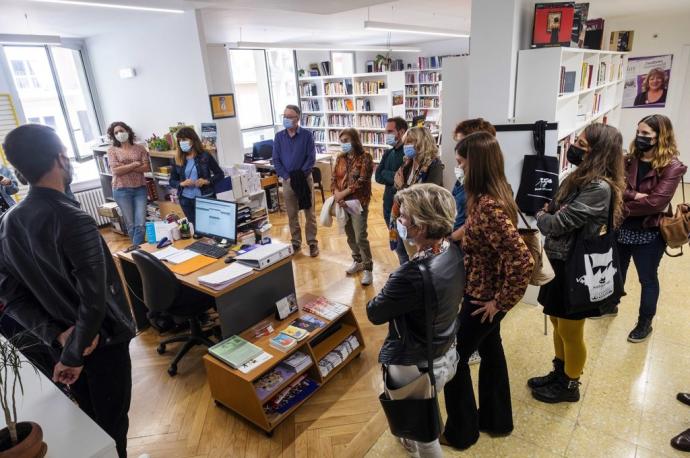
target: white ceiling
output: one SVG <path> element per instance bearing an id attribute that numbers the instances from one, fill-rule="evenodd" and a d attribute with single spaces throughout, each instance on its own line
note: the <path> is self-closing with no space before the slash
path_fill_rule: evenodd
<path id="1" fill-rule="evenodd" d="M 443 28 L 463 32 L 470 32 L 471 0 L 401 0 L 389 2 L 379 0 L 106 0 L 115 3 L 124 3 L 133 5 L 190 10 L 201 9 L 207 41 L 213 43 L 244 41 L 253 42 L 351 43 L 359 45 L 410 44 L 440 39 L 441 37 L 412 34 L 365 31 L 362 26 L 365 20 Z M 147 21 L 160 17 L 165 13 L 119 10 L 79 6 L 39 3 L 28 0 L 0 0 L 0 33 L 59 35 L 65 37 L 85 37 L 122 30 L 125 34 L 128 27 L 145 27 Z M 690 13 L 690 0 L 590 0 L 590 17 L 608 17 L 639 14 L 663 14 Z M 89 0 L 106 3 L 105 0 Z"/>

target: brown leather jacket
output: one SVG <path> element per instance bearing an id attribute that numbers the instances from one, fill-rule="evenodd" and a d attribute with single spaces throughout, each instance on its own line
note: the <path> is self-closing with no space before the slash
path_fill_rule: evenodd
<path id="1" fill-rule="evenodd" d="M 665 167 L 659 171 L 653 169 L 644 177 L 638 187 L 637 179 L 639 158 L 627 158 L 626 163 L 626 187 L 623 198 L 625 216 L 647 216 L 643 222 L 643 228 L 654 228 L 659 227 L 659 223 L 673 197 L 680 182 L 688 168 L 676 157 Z M 634 198 L 637 192 L 649 195 L 643 199 L 635 200 Z"/>

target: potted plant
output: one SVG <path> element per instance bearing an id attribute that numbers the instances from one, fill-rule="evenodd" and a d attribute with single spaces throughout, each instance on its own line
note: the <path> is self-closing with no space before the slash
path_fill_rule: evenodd
<path id="1" fill-rule="evenodd" d="M 382 72 L 388 71 L 390 67 L 391 63 L 391 59 L 388 54 L 386 55 L 378 54 L 375 58 L 375 63 L 377 71 Z"/>
<path id="2" fill-rule="evenodd" d="M 145 140 L 150 150 L 157 151 L 167 151 L 171 149 L 170 143 L 164 138 L 160 137 L 153 133 L 151 138 Z"/>
<path id="3" fill-rule="evenodd" d="M 36 423 L 28 421 L 18 422 L 16 405 L 18 395 L 24 396 L 21 369 L 24 365 L 28 365 L 38 374 L 36 367 L 29 361 L 24 358 L 19 349 L 24 333 L 20 333 L 9 339 L 0 339 L 0 403 L 7 426 L 0 431 L 0 457 L 43 458 L 47 452 L 47 446 L 43 441 L 43 433 L 41 427 Z"/>

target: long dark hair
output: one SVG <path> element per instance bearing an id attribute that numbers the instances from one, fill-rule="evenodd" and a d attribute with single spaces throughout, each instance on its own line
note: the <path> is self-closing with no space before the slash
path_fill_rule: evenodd
<path id="1" fill-rule="evenodd" d="M 177 146 L 176 163 L 180 165 L 184 164 L 187 153 L 183 152 L 180 147 L 180 138 L 189 139 L 192 143 L 192 150 L 198 155 L 205 151 L 203 147 L 202 143 L 199 137 L 193 128 L 189 127 L 184 127 L 179 129 L 176 133 L 176 148 Z"/>
<path id="2" fill-rule="evenodd" d="M 342 130 L 339 134 L 339 138 L 344 135 L 348 135 L 350 139 L 350 144 L 351 142 L 353 152 L 357 155 L 363 154 L 364 150 L 359 133 L 356 129 L 352 128 L 347 128 Z"/>
<path id="3" fill-rule="evenodd" d="M 469 212 L 476 206 L 480 197 L 486 195 L 494 199 L 500 205 L 510 218 L 514 225 L 517 225 L 517 206 L 513 197 L 511 188 L 505 176 L 503 154 L 496 138 L 488 132 L 481 131 L 470 134 L 460 141 L 457 150 L 458 154 L 467 160 L 464 183 L 464 187 L 467 194 L 467 205 Z"/>
<path id="4" fill-rule="evenodd" d="M 615 128 L 604 124 L 596 123 L 586 127 L 583 133 L 591 151 L 585 155 L 582 162 L 561 184 L 555 198 L 556 203 L 560 204 L 570 195 L 596 180 L 604 180 L 609 184 L 613 195 L 613 217 L 615 228 L 623 221 L 623 202 L 622 198 L 625 187 L 625 181 L 624 162 L 622 146 L 622 134 Z"/>
<path id="5" fill-rule="evenodd" d="M 113 143 L 113 145 L 117 147 L 121 147 L 121 143 L 115 137 L 114 130 L 117 126 L 121 127 L 128 133 L 129 137 L 127 142 L 131 145 L 133 145 L 135 140 L 135 135 L 131 127 L 125 123 L 121 121 L 116 121 L 111 123 L 107 130 L 107 134 L 109 138 Z"/>
<path id="6" fill-rule="evenodd" d="M 657 135 L 657 142 L 654 146 L 654 156 L 652 160 L 652 165 L 655 170 L 660 170 L 667 166 L 679 153 L 671 120 L 666 116 L 659 114 L 652 114 L 641 119 L 637 124 L 646 123 Z M 641 158 L 643 154 L 637 150 L 634 139 L 629 148 L 629 157 L 634 157 Z"/>

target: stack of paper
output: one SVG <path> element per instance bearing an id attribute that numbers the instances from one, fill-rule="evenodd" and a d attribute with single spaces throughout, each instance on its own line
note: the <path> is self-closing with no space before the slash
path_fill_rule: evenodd
<path id="1" fill-rule="evenodd" d="M 160 260 L 163 260 L 171 263 L 172 264 L 179 264 L 200 255 L 190 250 L 181 250 L 176 248 L 172 246 L 166 248 L 152 253 L 153 256 Z"/>
<path id="2" fill-rule="evenodd" d="M 229 338 L 209 348 L 209 353 L 215 357 L 228 364 L 232 367 L 236 369 L 251 360 L 256 358 L 264 353 L 262 349 L 254 345 L 237 335 L 234 335 Z"/>
<path id="3" fill-rule="evenodd" d="M 220 290 L 237 281 L 253 273 L 253 268 L 236 263 L 231 264 L 231 265 L 207 275 L 201 276 L 198 279 L 199 283 L 203 285 L 216 290 Z"/>

